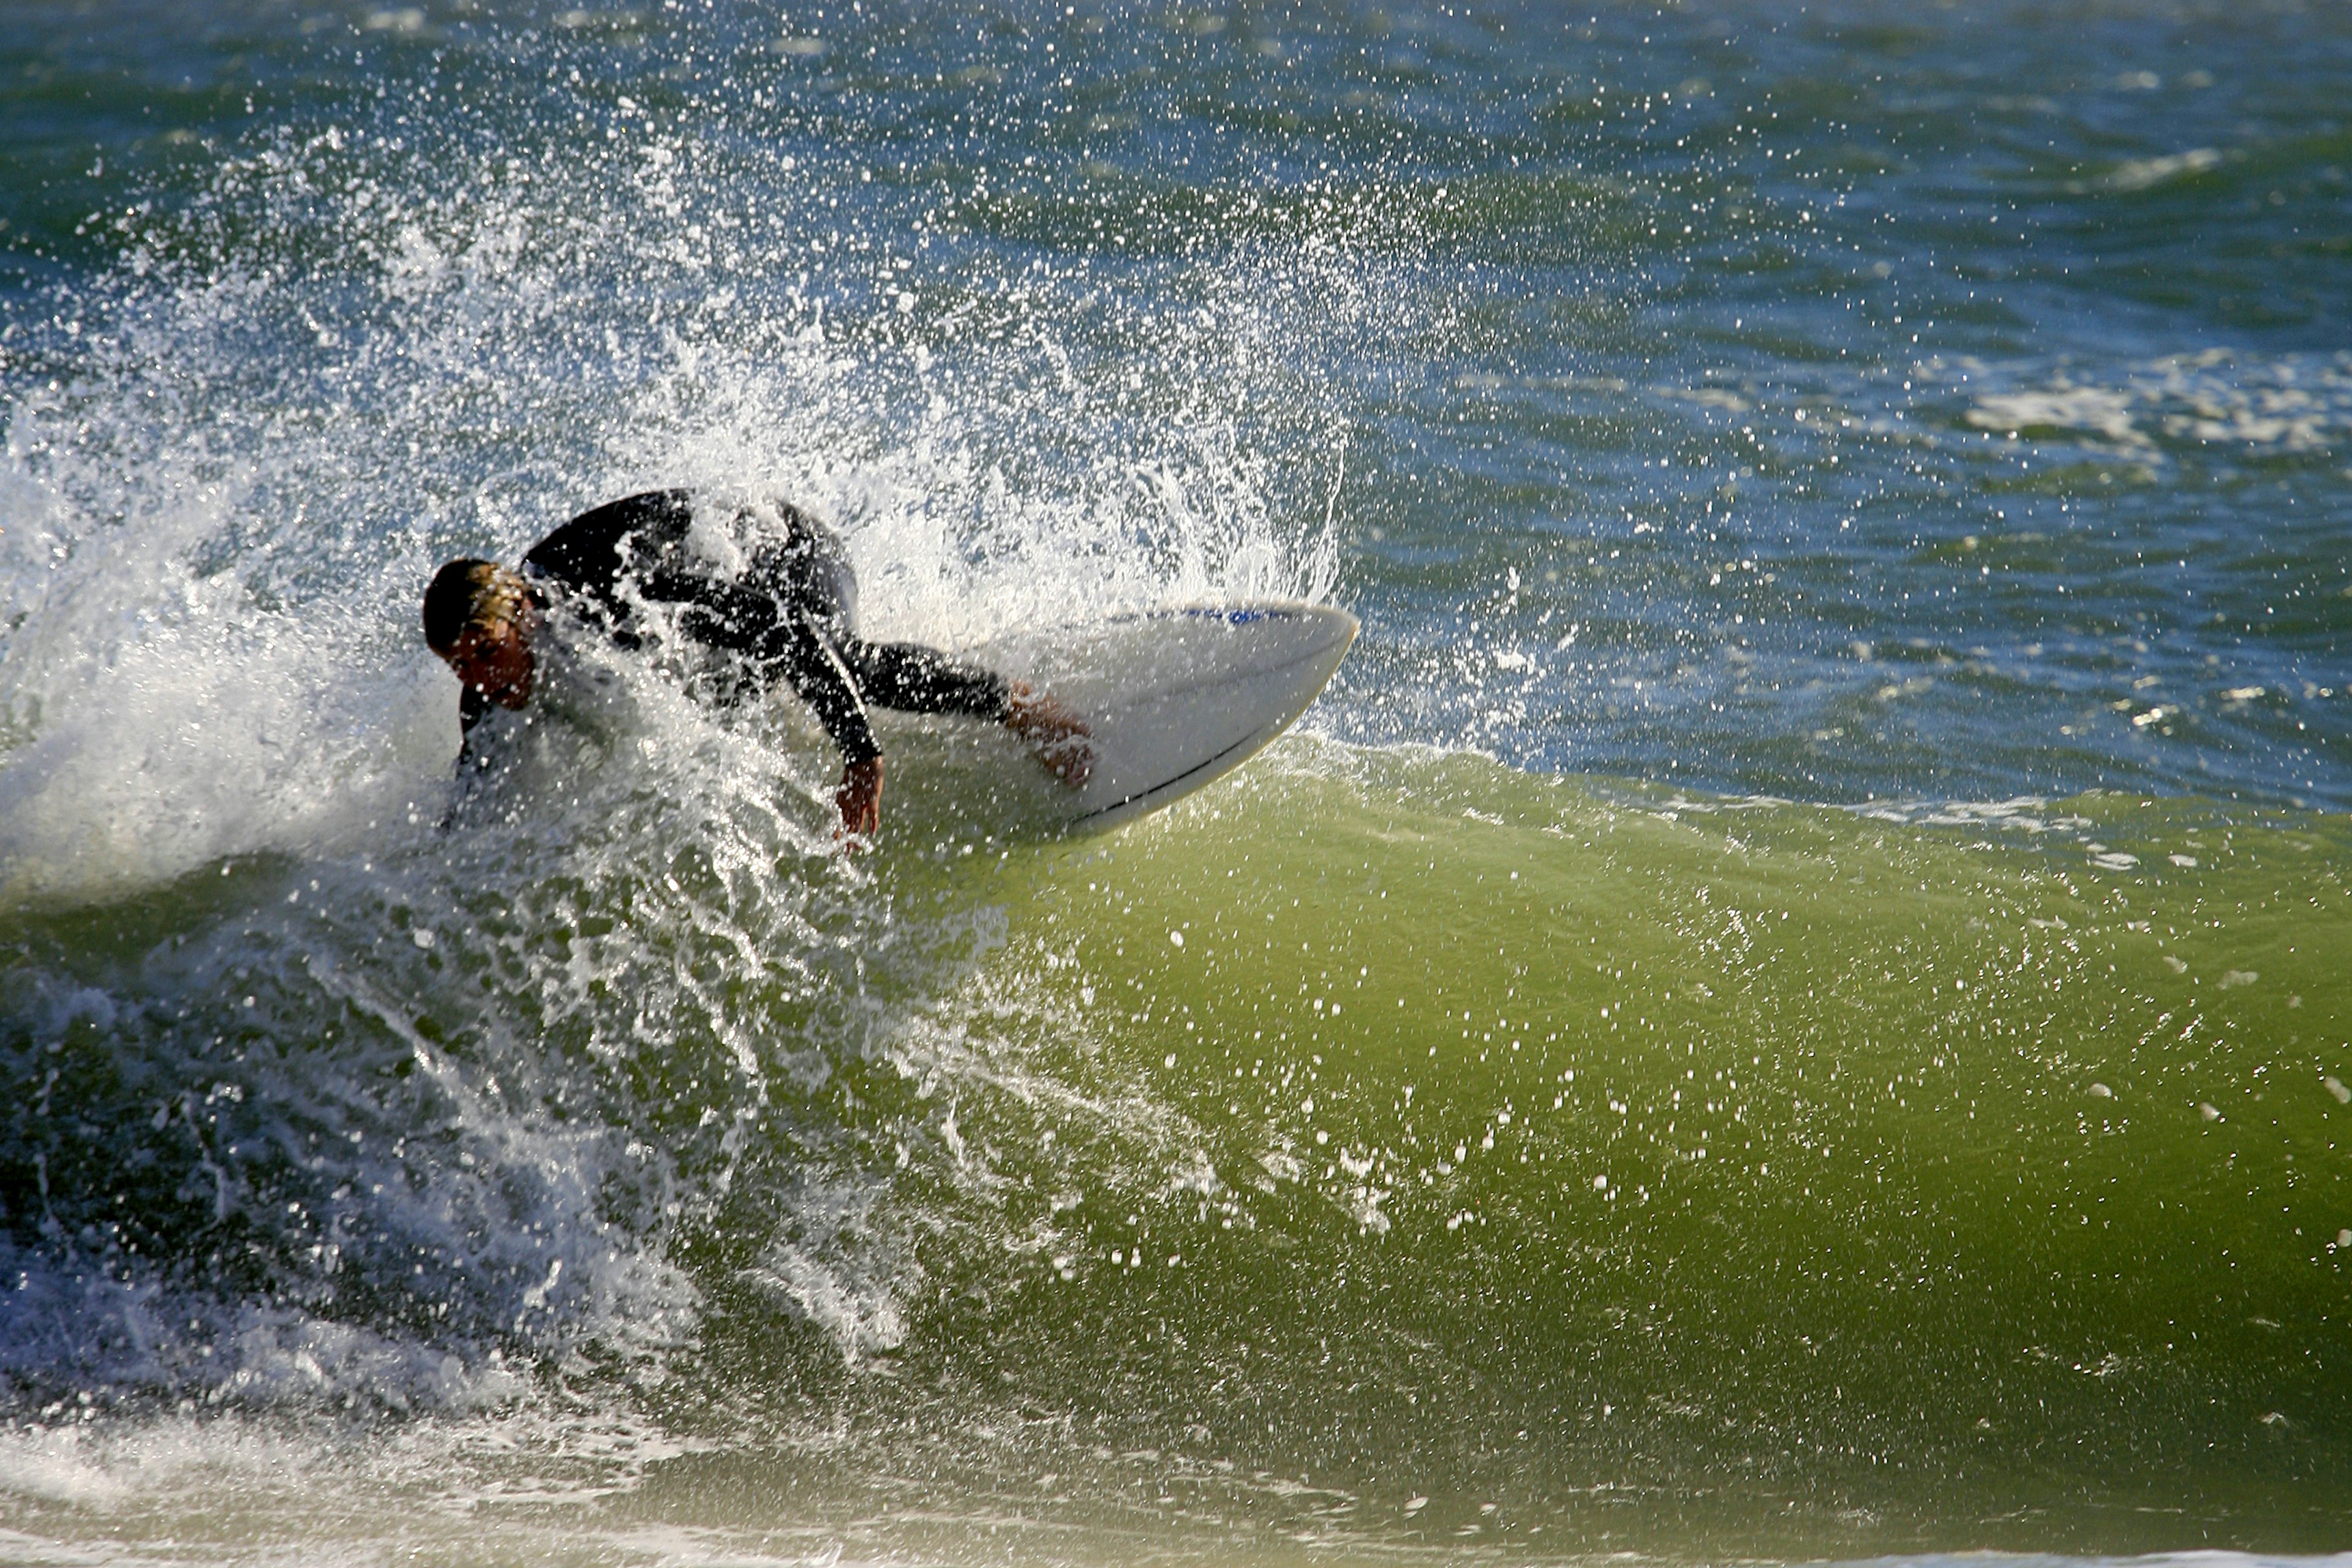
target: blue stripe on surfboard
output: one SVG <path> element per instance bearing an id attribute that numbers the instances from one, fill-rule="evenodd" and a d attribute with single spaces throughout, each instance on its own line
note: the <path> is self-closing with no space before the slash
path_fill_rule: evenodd
<path id="1" fill-rule="evenodd" d="M 1104 617 L 1097 621 L 1076 624 L 1069 629 L 1079 629 L 1087 626 L 1103 626 L 1163 619 L 1208 619 L 1236 625 L 1275 620 L 1313 621 L 1330 615 L 1344 616 L 1348 614 L 1332 606 L 1256 606 L 1235 608 L 1196 606 L 1127 612 Z"/>

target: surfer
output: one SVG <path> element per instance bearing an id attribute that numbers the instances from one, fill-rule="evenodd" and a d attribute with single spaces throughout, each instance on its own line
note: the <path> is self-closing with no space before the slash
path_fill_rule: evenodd
<path id="1" fill-rule="evenodd" d="M 1047 768 L 1072 788 L 1084 784 L 1091 765 L 1087 726 L 1050 695 L 915 644 L 871 644 L 856 635 L 856 584 L 838 537 L 789 503 L 771 502 L 698 511 L 691 491 L 672 489 L 633 495 L 580 514 L 532 546 L 517 570 L 473 557 L 446 563 L 424 596 L 425 640 L 462 680 L 461 725 L 468 736 L 494 707 L 520 710 L 534 692 L 541 638 L 577 630 L 601 636 L 622 647 L 640 647 L 653 627 L 647 606 L 676 606 L 667 620 L 682 637 L 719 656 L 718 694 L 729 703 L 784 679 L 810 708 L 845 759 L 835 798 L 843 836 L 870 837 L 878 826 L 884 762 L 866 711 L 868 703 L 908 712 L 961 714 L 1003 724 L 1035 746 Z"/>

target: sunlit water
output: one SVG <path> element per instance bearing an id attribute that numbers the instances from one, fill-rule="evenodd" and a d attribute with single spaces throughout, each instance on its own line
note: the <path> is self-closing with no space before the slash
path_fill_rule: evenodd
<path id="1" fill-rule="evenodd" d="M 2344 637 L 2352 609 L 2352 20 L 2328 7 L 1035 8 L 100 4 L 0 15 L 0 1556 L 592 1561 L 1889 1557 L 1952 1552 L 2315 1554 L 2352 1547 L 2352 888 Z M 584 654 L 612 700 L 551 725 L 496 792 L 455 795 L 456 689 L 417 636 L 416 598 L 439 559 L 520 550 L 594 501 L 668 483 L 793 497 L 844 531 L 874 631 L 952 646 L 1102 609 L 1268 593 L 1344 603 L 1366 632 L 1302 734 L 1225 784 L 1108 839 L 1039 840 L 991 800 L 1009 751 L 942 722 L 891 722 L 886 831 L 868 858 L 834 852 L 830 753 L 792 700 L 718 711 L 661 658 Z"/>

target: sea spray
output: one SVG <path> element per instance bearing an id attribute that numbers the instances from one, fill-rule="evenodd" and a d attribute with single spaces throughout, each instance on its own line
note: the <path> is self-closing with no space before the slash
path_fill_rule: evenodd
<path id="1" fill-rule="evenodd" d="M 2290 11 L 2168 25 L 2066 6 L 2030 15 L 1086 12 L 1053 17 L 381 5 L 341 15 L 116 3 L 93 14 L 17 6 L 0 38 L 0 894 L 1 1510 L 32 1550 L 502 1554 L 1117 1558 L 1507 1548 L 1707 1561 L 1983 1548 L 2334 1550 L 2343 1538 L 2342 829 L 2347 367 L 2333 315 L 2341 17 Z M 417 591 L 448 555 L 513 555 L 581 506 L 673 482 L 793 498 L 844 529 L 875 631 L 958 647 L 1038 620 L 1233 592 L 1329 595 L 1367 626 L 1311 731 L 1185 808 L 1106 841 L 1038 843 L 975 810 L 950 731 L 897 725 L 883 841 L 855 861 L 831 845 L 833 758 L 790 700 L 714 714 L 661 658 L 613 658 L 629 717 L 568 728 L 502 793 L 457 796 L 454 684 L 418 646 Z"/>

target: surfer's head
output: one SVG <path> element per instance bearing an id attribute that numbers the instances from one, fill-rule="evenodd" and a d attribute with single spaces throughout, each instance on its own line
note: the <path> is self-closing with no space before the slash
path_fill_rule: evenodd
<path id="1" fill-rule="evenodd" d="M 529 585 L 514 572 L 493 562 L 471 558 L 451 561 L 439 569 L 426 591 L 422 610 L 426 642 L 467 685 L 503 707 L 523 708 L 531 692 L 535 664 L 530 643 L 541 620 Z"/>

